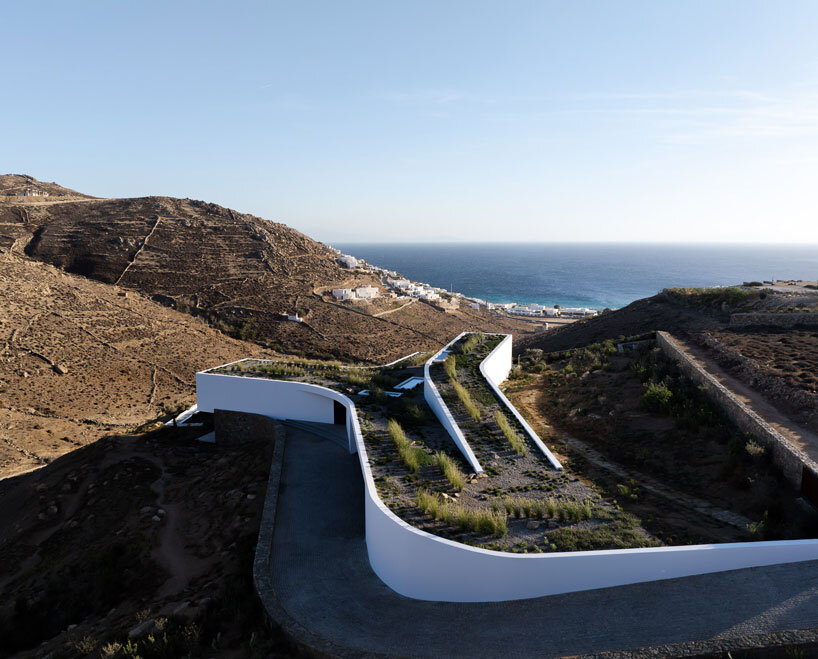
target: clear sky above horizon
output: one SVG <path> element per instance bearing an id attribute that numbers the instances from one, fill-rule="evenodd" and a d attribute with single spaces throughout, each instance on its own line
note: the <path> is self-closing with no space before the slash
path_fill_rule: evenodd
<path id="1" fill-rule="evenodd" d="M 119 197 L 159 194 L 202 199 L 286 223 L 324 242 L 403 241 L 561 241 L 818 242 L 818 2 L 737 0 L 668 2 L 506 1 L 457 0 L 278 2 L 6 2 L 2 10 L 4 71 L 0 173 L 26 173 L 98 196 Z"/>

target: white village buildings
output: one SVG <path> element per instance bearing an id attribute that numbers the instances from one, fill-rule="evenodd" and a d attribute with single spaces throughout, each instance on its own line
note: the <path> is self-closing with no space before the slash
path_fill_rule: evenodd
<path id="1" fill-rule="evenodd" d="M 349 300 L 357 300 L 374 299 L 379 297 L 380 289 L 377 287 L 366 285 L 355 289 L 349 288 L 340 288 L 332 290 L 332 295 L 337 299 L 342 301 Z"/>

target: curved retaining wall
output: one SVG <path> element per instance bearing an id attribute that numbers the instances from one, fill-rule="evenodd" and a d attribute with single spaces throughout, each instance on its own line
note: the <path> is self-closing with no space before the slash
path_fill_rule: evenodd
<path id="1" fill-rule="evenodd" d="M 483 469 L 473 452 L 469 444 L 441 396 L 430 375 L 430 366 L 441 354 L 467 333 L 463 332 L 428 360 L 424 366 L 424 398 L 467 461 L 476 473 L 483 473 Z"/>
<path id="2" fill-rule="evenodd" d="M 505 335 L 504 339 L 495 348 L 480 364 L 480 371 L 496 395 L 511 414 L 516 418 L 530 438 L 545 456 L 554 468 L 558 470 L 562 470 L 562 465 L 542 441 L 537 434 L 499 388 L 499 384 L 507 378 L 511 370 L 512 364 L 512 335 Z"/>
<path id="3" fill-rule="evenodd" d="M 230 409 L 276 416 L 282 409 L 275 400 L 284 390 L 310 388 L 309 393 L 340 401 L 347 409 L 350 451 L 358 453 L 365 489 L 365 513 L 367 549 L 373 571 L 392 589 L 405 596 L 425 600 L 465 602 L 514 600 L 741 568 L 818 559 L 818 540 L 805 540 L 543 554 L 514 554 L 475 548 L 431 535 L 414 527 L 397 517 L 378 497 L 354 403 L 344 395 L 326 388 L 302 383 L 200 373 L 196 375 L 200 409 Z M 244 380 L 260 388 L 251 395 Z M 285 418 L 293 418 L 299 408 L 290 408 Z"/>

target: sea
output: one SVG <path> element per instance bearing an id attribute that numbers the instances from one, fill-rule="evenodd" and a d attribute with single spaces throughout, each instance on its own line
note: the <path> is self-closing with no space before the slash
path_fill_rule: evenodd
<path id="1" fill-rule="evenodd" d="M 332 245 L 345 253 L 364 259 L 371 264 L 397 271 L 407 278 L 496 303 L 559 305 L 565 307 L 620 308 L 637 299 L 654 295 L 665 287 L 734 285 L 748 281 L 782 279 L 818 280 L 818 244 L 804 245 L 715 244 L 705 245 L 566 243 L 341 243 Z"/>

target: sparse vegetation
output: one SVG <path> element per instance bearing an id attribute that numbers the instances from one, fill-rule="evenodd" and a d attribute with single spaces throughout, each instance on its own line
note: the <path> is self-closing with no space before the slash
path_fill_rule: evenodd
<path id="1" fill-rule="evenodd" d="M 476 332 L 468 335 L 459 346 L 459 352 L 464 355 L 467 355 L 473 351 L 478 345 L 484 341 L 485 335 L 481 332 Z"/>
<path id="2" fill-rule="evenodd" d="M 707 304 L 720 303 L 725 302 L 729 305 L 734 306 L 742 304 L 759 295 L 757 291 L 750 290 L 737 286 L 727 286 L 725 287 L 677 287 L 669 289 L 672 293 L 689 298 L 694 298 L 702 303 Z"/>
<path id="3" fill-rule="evenodd" d="M 495 410 L 495 418 L 503 434 L 508 441 L 515 453 L 523 456 L 527 455 L 527 449 L 524 441 L 516 431 L 511 426 L 507 418 L 500 410 Z"/>
<path id="4" fill-rule="evenodd" d="M 430 515 L 436 520 L 466 532 L 503 537 L 508 533 L 506 514 L 498 510 L 483 509 L 477 510 L 468 508 L 460 504 L 441 499 L 438 495 L 421 489 L 417 496 L 417 505 L 420 510 Z"/>
<path id="5" fill-rule="evenodd" d="M 455 393 L 467 411 L 470 417 L 476 422 L 480 422 L 481 418 L 481 411 L 477 403 L 473 401 L 467 389 L 463 385 L 456 381 L 452 381 L 452 386 Z"/>
<path id="6" fill-rule="evenodd" d="M 501 505 L 509 517 L 545 519 L 557 519 L 561 522 L 578 522 L 590 519 L 594 516 L 594 508 L 591 502 L 587 500 L 581 502 L 573 501 L 560 501 L 552 499 L 536 499 L 517 497 L 504 497 Z"/>
<path id="7" fill-rule="evenodd" d="M 441 470 L 448 481 L 456 490 L 462 490 L 465 484 L 465 477 L 453 459 L 443 452 L 437 452 L 434 457 L 437 465 Z"/>
<path id="8" fill-rule="evenodd" d="M 444 367 L 445 371 L 449 378 L 453 381 L 457 380 L 457 374 L 456 363 L 455 359 L 453 355 L 448 355 L 444 361 Z"/>
<path id="9" fill-rule="evenodd" d="M 432 464 L 433 458 L 420 447 L 412 446 L 404 431 L 398 422 L 391 418 L 388 422 L 388 431 L 397 449 L 402 462 L 411 473 L 415 473 L 421 465 Z"/>

